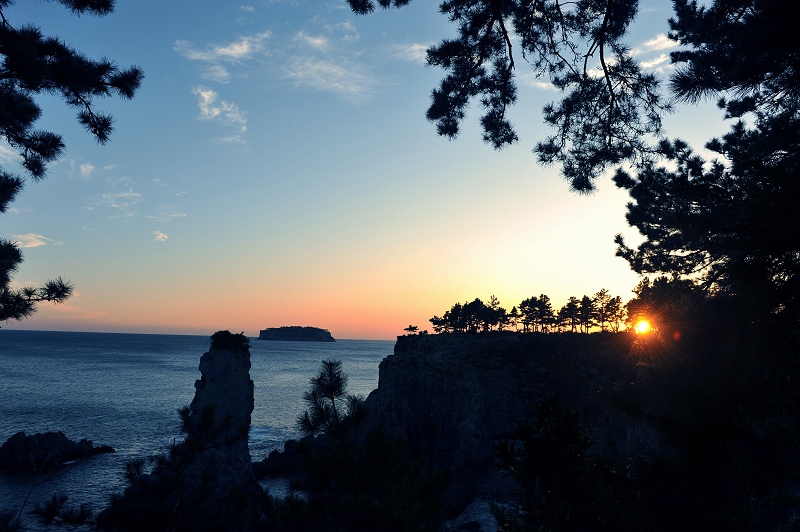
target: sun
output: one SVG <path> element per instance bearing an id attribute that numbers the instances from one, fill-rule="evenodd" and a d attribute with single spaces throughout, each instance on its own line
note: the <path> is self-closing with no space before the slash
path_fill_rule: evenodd
<path id="1" fill-rule="evenodd" d="M 651 329 L 651 325 L 649 321 L 642 319 L 637 322 L 634 327 L 636 334 L 644 334 L 648 333 Z"/>

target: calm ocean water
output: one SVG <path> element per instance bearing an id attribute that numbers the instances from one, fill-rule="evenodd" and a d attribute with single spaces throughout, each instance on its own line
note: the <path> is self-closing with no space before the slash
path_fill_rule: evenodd
<path id="1" fill-rule="evenodd" d="M 33 433 L 61 430 L 70 439 L 88 438 L 96 444 L 110 444 L 118 452 L 94 456 L 41 475 L 0 473 L 0 510 L 19 507 L 34 485 L 29 505 L 58 491 L 69 493 L 71 503 L 89 502 L 95 510 L 101 509 L 111 494 L 124 489 L 123 464 L 132 458 L 147 457 L 165 450 L 176 439 L 181 439 L 177 409 L 190 403 L 194 394 L 194 383 L 200 376 L 198 366 L 200 357 L 210 346 L 209 336 L 198 336 L 12 331 L 0 329 L 0 444 L 18 431 Z M 394 341 L 340 340 L 334 343 L 274 342 L 251 340 L 251 377 L 255 384 L 255 404 L 250 435 L 250 449 L 252 460 L 260 460 L 286 440 L 299 436 L 294 420 L 304 409 L 302 395 L 323 359 L 339 359 L 349 379 L 349 392 L 367 395 L 377 387 L 379 362 L 392 353 Z"/>

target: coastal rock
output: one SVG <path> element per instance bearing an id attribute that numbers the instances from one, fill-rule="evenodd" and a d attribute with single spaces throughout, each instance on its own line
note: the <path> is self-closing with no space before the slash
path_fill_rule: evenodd
<path id="1" fill-rule="evenodd" d="M 249 341 L 244 335 L 221 331 L 213 334 L 210 350 L 201 356 L 199 368 L 202 376 L 195 384 L 196 393 L 191 405 L 180 410 L 187 436 L 184 441 L 172 447 L 167 455 L 159 457 L 151 474 L 144 474 L 143 464 L 128 464 L 127 475 L 131 483 L 122 496 L 113 498 L 111 506 L 98 515 L 97 525 L 100 530 L 132 531 L 147 530 L 225 531 L 252 530 L 256 528 L 265 495 L 255 478 L 248 447 L 248 435 L 254 403 L 254 384 L 249 375 L 250 363 Z"/>
<path id="2" fill-rule="evenodd" d="M 364 431 L 375 425 L 383 425 L 388 434 L 403 439 L 413 453 L 429 460 L 431 464 L 451 472 L 451 488 L 443 504 L 449 512 L 462 510 L 489 476 L 495 474 L 492 444 L 500 440 L 513 439 L 515 430 L 520 423 L 530 420 L 537 404 L 550 394 L 557 393 L 564 405 L 581 413 L 587 421 L 597 426 L 607 426 L 611 423 L 625 424 L 624 412 L 612 404 L 609 392 L 626 379 L 626 373 L 635 370 L 627 358 L 629 335 L 561 335 L 493 333 L 469 335 L 416 335 L 399 337 L 393 353 L 379 364 L 379 386 L 364 402 L 369 417 Z M 599 441 L 594 448 L 600 453 L 604 443 Z M 661 439 L 657 437 L 652 446 L 661 445 Z"/>
<path id="3" fill-rule="evenodd" d="M 328 330 L 315 327 L 289 326 L 274 328 L 268 328 L 260 331 L 258 340 L 287 341 L 300 341 L 323 342 L 336 342 Z"/>
<path id="4" fill-rule="evenodd" d="M 202 378 L 195 383 L 196 390 L 185 425 L 188 434 L 186 444 L 199 446 L 199 453 L 187 466 L 185 472 L 185 485 L 187 490 L 208 492 L 209 501 L 223 501 L 236 491 L 254 495 L 260 491 L 253 472 L 248 446 L 248 435 L 254 403 L 254 384 L 249 375 L 250 363 L 249 345 L 224 330 L 212 337 L 212 346 L 201 358 L 199 367 Z"/>
<path id="5" fill-rule="evenodd" d="M 38 472 L 49 469 L 66 462 L 91 456 L 97 454 L 114 452 L 113 447 L 105 446 L 94 447 L 92 440 L 84 439 L 73 441 L 67 438 L 62 431 L 28 435 L 24 432 L 18 432 L 9 438 L 0 448 L 0 469 L 9 470 L 29 470 Z"/>
<path id="6" fill-rule="evenodd" d="M 262 460 L 257 462 L 253 462 L 253 469 L 257 478 L 260 479 L 267 477 L 277 477 L 296 474 L 300 470 L 303 457 L 303 455 L 300 451 L 301 442 L 291 439 L 284 443 L 283 451 L 274 450 L 270 452 L 268 456 Z M 308 441 L 313 440 L 313 436 L 304 438 Z"/>

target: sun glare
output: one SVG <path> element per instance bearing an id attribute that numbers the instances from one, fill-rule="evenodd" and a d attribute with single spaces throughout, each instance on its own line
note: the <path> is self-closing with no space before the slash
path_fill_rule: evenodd
<path id="1" fill-rule="evenodd" d="M 648 320 L 639 320 L 634 327 L 636 334 L 643 334 L 647 333 L 651 330 L 651 326 Z"/>

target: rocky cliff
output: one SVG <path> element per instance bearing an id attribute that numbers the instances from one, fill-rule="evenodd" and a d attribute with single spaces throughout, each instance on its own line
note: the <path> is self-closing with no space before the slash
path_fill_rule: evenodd
<path id="1" fill-rule="evenodd" d="M 450 503 L 456 507 L 471 497 L 478 484 L 492 472 L 493 456 L 492 443 L 504 439 L 512 439 L 516 426 L 531 419 L 535 406 L 548 395 L 556 393 L 567 407 L 577 410 L 593 426 L 625 425 L 625 412 L 619 405 L 619 384 L 631 380 L 636 371 L 636 361 L 629 356 L 636 339 L 630 334 L 561 335 L 492 333 L 471 335 L 419 335 L 399 337 L 393 354 L 382 361 L 379 370 L 379 386 L 365 401 L 371 423 L 383 424 L 389 433 L 405 440 L 412 451 L 451 471 L 455 489 Z M 659 445 L 658 438 L 653 438 L 652 427 L 639 423 L 631 435 L 640 445 Z M 609 443 L 599 433 L 594 441 L 597 452 L 602 452 Z"/>

